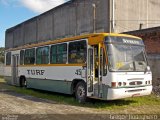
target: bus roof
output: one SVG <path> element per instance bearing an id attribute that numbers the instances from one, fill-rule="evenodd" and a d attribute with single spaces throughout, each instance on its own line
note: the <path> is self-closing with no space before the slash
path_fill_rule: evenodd
<path id="1" fill-rule="evenodd" d="M 6 50 L 7 51 L 13 51 L 17 50 L 30 48 L 35 47 L 43 46 L 53 44 L 65 42 L 77 40 L 82 39 L 90 38 L 94 37 L 98 37 L 102 36 L 100 37 L 111 36 L 115 36 L 128 37 L 137 39 L 141 40 L 141 38 L 131 35 L 126 34 L 112 33 L 90 33 L 92 34 L 87 34 L 71 37 L 67 38 L 63 38 L 55 40 L 48 40 L 50 41 L 36 43 L 28 44 L 15 48 L 11 48 Z M 100 40 L 100 42 L 104 41 L 102 40 L 104 39 Z"/>

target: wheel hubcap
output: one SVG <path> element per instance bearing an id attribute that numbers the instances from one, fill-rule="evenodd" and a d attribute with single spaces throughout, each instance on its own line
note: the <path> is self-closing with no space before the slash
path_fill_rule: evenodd
<path id="1" fill-rule="evenodd" d="M 77 94 L 78 92 L 78 97 L 80 98 L 84 97 L 85 93 L 85 91 L 84 87 L 80 86 L 78 88 Z"/>

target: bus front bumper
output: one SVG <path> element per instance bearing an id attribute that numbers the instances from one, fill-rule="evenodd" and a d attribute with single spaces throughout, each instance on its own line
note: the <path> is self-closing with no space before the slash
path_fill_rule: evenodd
<path id="1" fill-rule="evenodd" d="M 109 88 L 108 91 L 107 100 L 113 100 L 120 99 L 124 98 L 133 97 L 141 96 L 150 95 L 152 91 L 152 87 L 151 85 L 149 86 L 140 87 L 132 88 Z"/>

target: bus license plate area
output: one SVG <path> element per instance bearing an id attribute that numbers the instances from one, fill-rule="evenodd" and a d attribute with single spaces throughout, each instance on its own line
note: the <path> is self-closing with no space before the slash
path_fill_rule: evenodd
<path id="1" fill-rule="evenodd" d="M 135 97 L 140 96 L 140 93 L 136 93 L 138 94 L 133 94 L 132 97 Z"/>

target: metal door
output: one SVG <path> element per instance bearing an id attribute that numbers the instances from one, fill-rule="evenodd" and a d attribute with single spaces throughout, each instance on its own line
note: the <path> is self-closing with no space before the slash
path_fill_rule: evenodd
<path id="1" fill-rule="evenodd" d="M 101 98 L 102 98 L 102 93 L 103 95 L 102 90 L 102 78 L 104 71 L 103 67 L 104 69 L 104 53 L 102 52 L 104 52 L 102 47 L 100 43 L 99 45 L 99 68 L 98 72 L 99 70 L 98 75 L 98 97 Z"/>
<path id="2" fill-rule="evenodd" d="M 13 55 L 12 58 L 12 84 L 14 85 L 18 85 L 18 67 L 19 59 L 19 55 Z"/>
<path id="3" fill-rule="evenodd" d="M 88 77 L 87 78 L 87 89 L 88 93 L 87 91 L 88 95 L 88 96 L 92 96 L 93 95 L 94 85 L 93 85 L 95 77 L 94 72 L 94 48 L 93 47 L 89 47 L 88 52 L 88 58 L 87 69 L 87 73 Z"/>

